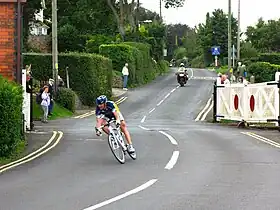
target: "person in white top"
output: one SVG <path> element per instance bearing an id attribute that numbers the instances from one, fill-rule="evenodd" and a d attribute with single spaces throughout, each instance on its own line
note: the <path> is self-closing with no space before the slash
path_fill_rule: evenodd
<path id="1" fill-rule="evenodd" d="M 123 89 L 126 90 L 127 90 L 127 84 L 129 73 L 128 67 L 128 63 L 126 63 L 122 70 L 123 80 Z"/>
<path id="2" fill-rule="evenodd" d="M 44 86 L 43 89 L 43 91 L 41 95 L 42 100 L 41 105 L 43 112 L 42 122 L 45 123 L 47 123 L 48 112 L 48 108 L 50 104 L 50 97 L 48 92 L 49 90 L 48 86 Z"/>

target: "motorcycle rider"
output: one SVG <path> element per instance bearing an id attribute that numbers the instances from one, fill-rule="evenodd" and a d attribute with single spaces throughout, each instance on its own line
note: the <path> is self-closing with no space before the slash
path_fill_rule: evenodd
<path id="1" fill-rule="evenodd" d="M 135 151 L 134 147 L 132 146 L 132 142 L 130 134 L 125 123 L 124 118 L 119 109 L 117 105 L 117 104 L 112 101 L 108 101 L 107 97 L 104 95 L 100 95 L 102 96 L 97 97 L 96 102 L 97 107 L 96 108 L 96 128 L 95 126 L 96 131 L 96 135 L 99 136 L 101 135 L 101 128 L 100 130 L 101 125 L 102 125 L 106 124 L 106 120 L 102 118 L 102 115 L 110 119 L 116 119 L 116 126 L 120 126 L 121 130 L 124 134 L 128 144 L 128 152 L 130 153 L 134 153 Z M 109 135 L 109 131 L 108 127 L 103 127 L 103 131 L 107 134 Z"/>
<path id="2" fill-rule="evenodd" d="M 185 85 L 187 83 L 188 77 L 187 69 L 185 67 L 184 63 L 181 63 L 177 72 L 176 71 L 177 79 L 178 84 L 180 80 L 180 78 L 179 74 L 182 73 L 186 76 L 184 76 L 185 78 Z"/>

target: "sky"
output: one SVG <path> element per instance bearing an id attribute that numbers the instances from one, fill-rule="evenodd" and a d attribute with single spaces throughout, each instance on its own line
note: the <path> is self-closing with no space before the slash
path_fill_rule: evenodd
<path id="1" fill-rule="evenodd" d="M 188 25 L 191 27 L 205 22 L 205 17 L 207 12 L 211 12 L 218 8 L 223 9 L 224 12 L 228 13 L 228 0 L 186 0 L 184 7 L 175 9 L 168 9 L 168 10 L 163 7 L 162 12 L 163 17 L 166 23 L 170 24 L 174 24 L 179 23 Z M 241 24 L 241 31 L 246 31 L 247 26 L 255 25 L 261 16 L 264 20 L 275 19 L 280 19 L 279 5 L 280 6 L 279 0 L 241 0 Z M 159 12 L 159 0 L 140 0 L 140 3 L 142 3 L 142 6 L 153 11 Z M 237 19 L 238 11 L 238 0 L 232 0 L 232 10 L 233 14 Z"/>

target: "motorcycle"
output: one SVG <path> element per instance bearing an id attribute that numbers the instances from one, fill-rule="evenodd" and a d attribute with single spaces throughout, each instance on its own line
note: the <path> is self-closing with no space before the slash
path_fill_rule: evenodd
<path id="1" fill-rule="evenodd" d="M 177 80 L 181 87 L 182 87 L 187 83 L 188 77 L 188 75 L 185 70 L 185 73 L 181 72 L 176 72 L 177 78 Z"/>

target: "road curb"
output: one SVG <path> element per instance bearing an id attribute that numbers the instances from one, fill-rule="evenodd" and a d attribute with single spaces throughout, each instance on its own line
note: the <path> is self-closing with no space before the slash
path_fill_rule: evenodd
<path id="1" fill-rule="evenodd" d="M 0 174 L 6 171 L 15 167 L 31 161 L 41 156 L 46 153 L 53 148 L 58 145 L 58 144 L 63 136 L 63 132 L 61 131 L 53 131 L 53 134 L 46 144 L 39 148 L 35 151 L 19 159 L 4 165 L 0 166 Z"/>

